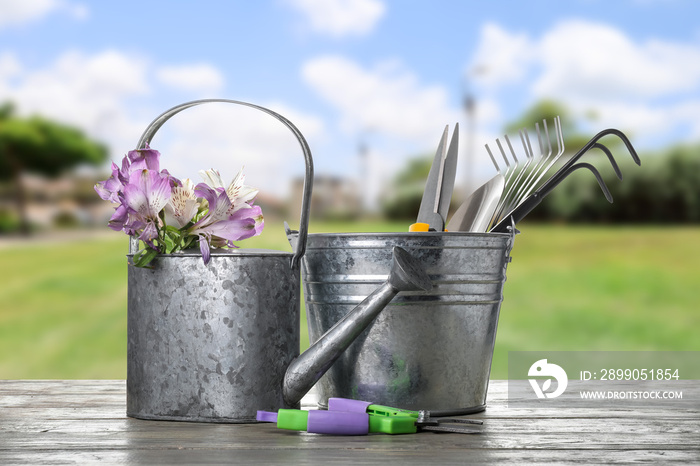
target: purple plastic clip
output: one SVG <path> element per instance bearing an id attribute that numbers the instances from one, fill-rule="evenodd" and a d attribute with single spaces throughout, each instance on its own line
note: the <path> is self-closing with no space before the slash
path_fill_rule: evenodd
<path id="1" fill-rule="evenodd" d="M 257 410 L 256 420 L 262 422 L 266 422 L 277 423 L 278 414 L 274 412 L 272 412 Z"/>
<path id="2" fill-rule="evenodd" d="M 368 407 L 374 403 L 358 400 L 349 399 L 343 398 L 328 398 L 328 411 L 340 411 L 358 413 L 366 413 Z"/>
<path id="3" fill-rule="evenodd" d="M 369 416 L 367 413 L 349 412 L 339 412 L 317 410 L 309 412 L 307 432 L 312 433 L 316 433 L 336 435 L 366 435 L 369 431 Z"/>

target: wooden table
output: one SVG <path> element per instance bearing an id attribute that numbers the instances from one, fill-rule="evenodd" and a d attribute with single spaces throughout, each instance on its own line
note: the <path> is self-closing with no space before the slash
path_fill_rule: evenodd
<path id="1" fill-rule="evenodd" d="M 586 408 L 556 409 L 507 407 L 507 381 L 491 381 L 487 411 L 473 417 L 484 419 L 483 432 L 476 435 L 425 433 L 398 436 L 378 435 L 355 437 L 334 437 L 279 430 L 270 424 L 227 425 L 135 420 L 125 416 L 125 381 L 66 381 L 0 381 L 0 464 L 101 464 L 108 463 L 187 464 L 207 463 L 316 464 L 342 463 L 365 464 L 548 463 L 570 463 L 645 462 L 658 463 L 685 462 L 700 463 L 700 412 L 697 402 L 700 392 L 697 381 L 679 381 L 685 399 L 670 407 L 598 409 Z"/>

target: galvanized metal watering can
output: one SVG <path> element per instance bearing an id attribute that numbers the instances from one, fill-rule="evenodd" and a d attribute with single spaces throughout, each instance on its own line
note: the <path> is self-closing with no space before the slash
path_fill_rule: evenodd
<path id="1" fill-rule="evenodd" d="M 300 293 L 300 260 L 305 253 L 313 175 L 313 162 L 307 142 L 297 128 L 286 118 L 266 108 L 240 101 L 214 99 L 189 102 L 166 111 L 152 122 L 141 137 L 137 147 L 144 147 L 167 120 L 184 109 L 210 102 L 230 103 L 251 107 L 273 116 L 294 133 L 302 148 L 306 166 L 300 225 L 293 253 L 257 249 L 214 250 L 209 265 L 204 266 L 199 252 L 158 255 L 151 269 L 128 267 L 128 321 L 127 416 L 145 419 L 221 422 L 255 422 L 257 410 L 273 410 L 298 406 L 298 402 L 342 353 L 370 324 L 399 291 L 431 289 L 430 281 L 411 256 L 401 248 L 394 248 L 391 270 L 382 282 L 303 354 L 299 355 Z M 132 237 L 130 262 L 138 242 Z"/>

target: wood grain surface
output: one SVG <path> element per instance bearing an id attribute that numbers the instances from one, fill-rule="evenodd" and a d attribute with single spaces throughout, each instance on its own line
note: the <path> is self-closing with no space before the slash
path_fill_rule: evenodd
<path id="1" fill-rule="evenodd" d="M 342 437 L 300 433 L 276 429 L 272 424 L 216 424 L 138 420 L 125 417 L 125 381 L 7 381 L 0 381 L 0 464 L 102 464 L 125 463 L 158 464 L 366 464 L 583 463 L 587 464 L 647 462 L 652 464 L 681 462 L 700 463 L 700 389 L 697 381 L 679 381 L 676 388 L 683 391 L 683 399 L 672 403 L 631 408 L 587 407 L 549 408 L 545 405 L 532 407 L 508 407 L 507 381 L 492 381 L 489 390 L 487 411 L 471 417 L 485 420 L 482 433 L 474 435 L 426 432 L 414 435 Z M 312 395 L 304 400 L 307 408 L 314 402 Z"/>

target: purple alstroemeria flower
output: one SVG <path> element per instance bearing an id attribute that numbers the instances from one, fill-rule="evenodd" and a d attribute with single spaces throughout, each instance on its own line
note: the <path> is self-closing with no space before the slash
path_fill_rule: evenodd
<path id="1" fill-rule="evenodd" d="M 264 221 L 260 207 L 253 204 L 258 190 L 244 184 L 244 177 L 242 169 L 228 186 L 224 186 L 218 171 L 212 169 L 201 173 L 209 184 L 201 183 L 195 187 L 188 178 L 181 181 L 160 168 L 160 153 L 147 146 L 143 149 L 129 151 L 123 159 L 120 167 L 112 162 L 110 178 L 95 185 L 95 190 L 101 198 L 117 204 L 109 223 L 110 228 L 140 239 L 149 247 L 160 252 L 174 252 L 190 245 L 195 236 L 198 240 L 205 265 L 210 261 L 212 247 L 237 247 L 234 242 L 258 235 L 263 231 Z M 138 266 L 146 266 L 147 260 Z"/>
<path id="2" fill-rule="evenodd" d="M 160 153 L 146 145 L 147 148 L 129 151 L 127 155 L 122 159 L 122 165 L 120 169 L 113 161 L 111 165 L 112 174 L 107 180 L 98 182 L 95 186 L 94 189 L 103 200 L 107 200 L 117 204 L 123 204 L 123 189 L 127 185 L 132 174 L 136 171 L 146 169 L 159 172 L 159 165 Z M 180 182 L 173 178 L 173 184 Z M 169 175 L 164 169 L 164 173 Z"/>
<path id="3" fill-rule="evenodd" d="M 137 149 L 128 152 L 127 156 L 129 163 L 129 175 L 135 171 L 145 169 L 160 172 L 160 155 L 159 151 L 152 149 L 147 145 L 144 149 Z"/>
<path id="4" fill-rule="evenodd" d="M 146 169 L 132 172 L 128 183 L 124 188 L 124 203 L 129 210 L 129 221 L 124 228 L 133 228 L 135 223 L 144 225 L 139 238 L 151 247 L 155 249 L 152 241 L 158 236 L 159 213 L 167 203 L 171 195 L 170 177 L 166 174 Z"/>
<path id="5" fill-rule="evenodd" d="M 98 182 L 95 186 L 95 190 L 102 199 L 115 203 L 120 203 L 119 194 L 122 190 L 123 184 L 119 176 L 119 168 L 113 161 L 111 165 L 112 173 L 111 177 L 106 180 Z"/>
<path id="6" fill-rule="evenodd" d="M 249 238 L 258 234 L 261 230 L 256 229 L 257 224 L 256 219 L 262 217 L 260 206 L 249 206 L 230 213 L 231 202 L 227 193 L 223 188 L 215 189 L 201 182 L 195 188 L 195 193 L 207 200 L 209 207 L 209 212 L 188 230 L 190 234 L 199 236 L 200 249 L 205 265 L 210 261 L 210 247 L 235 247 L 233 242 Z"/>

